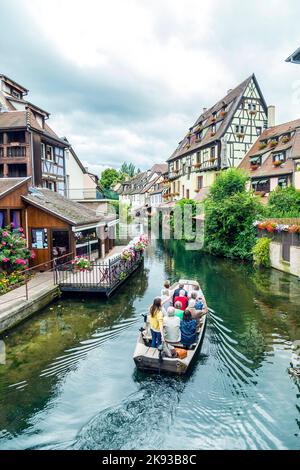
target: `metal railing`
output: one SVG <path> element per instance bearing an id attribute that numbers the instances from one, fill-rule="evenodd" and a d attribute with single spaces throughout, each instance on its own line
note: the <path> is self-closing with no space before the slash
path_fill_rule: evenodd
<path id="1" fill-rule="evenodd" d="M 59 285 L 62 290 L 77 291 L 102 291 L 109 293 L 113 290 L 126 279 L 136 270 L 143 260 L 143 253 L 140 252 L 136 254 L 135 258 L 128 261 L 121 259 L 120 255 L 103 262 L 99 261 L 91 262 L 88 269 L 80 269 L 73 264 L 71 260 L 55 267 L 55 277 L 54 281 L 56 285 Z"/>

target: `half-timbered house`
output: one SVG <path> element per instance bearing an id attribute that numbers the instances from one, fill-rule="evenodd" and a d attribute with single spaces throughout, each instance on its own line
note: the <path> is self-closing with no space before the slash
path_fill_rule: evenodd
<path id="1" fill-rule="evenodd" d="M 237 167 L 249 149 L 263 131 L 268 125 L 268 109 L 254 73 L 234 89 L 228 91 L 227 95 L 207 110 L 206 108 L 189 130 L 174 152 L 168 160 L 169 170 L 169 177 L 171 184 L 168 201 L 184 198 L 192 198 L 201 199 L 214 180 L 218 172 L 229 167 Z M 270 117 L 272 117 L 273 107 L 270 107 Z"/>
<path id="2" fill-rule="evenodd" d="M 278 186 L 285 187 L 289 185 L 293 185 L 300 190 L 300 119 L 299 119 L 271 127 L 263 132 L 259 137 L 241 162 L 239 167 L 247 171 L 250 176 L 251 186 L 256 193 L 262 196 L 268 196 L 269 193 Z"/>

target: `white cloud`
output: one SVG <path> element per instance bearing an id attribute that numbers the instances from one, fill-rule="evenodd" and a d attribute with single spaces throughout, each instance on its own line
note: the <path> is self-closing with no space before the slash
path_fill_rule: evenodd
<path id="1" fill-rule="evenodd" d="M 20 81 L 18 74 L 27 74 L 33 84 L 31 93 L 37 105 L 46 106 L 52 114 L 49 122 L 59 135 L 66 135 L 80 158 L 98 171 L 107 165 L 117 167 L 125 160 L 145 169 L 153 163 L 163 161 L 169 157 L 186 131 L 201 112 L 202 107 L 209 107 L 254 71 L 268 103 L 278 105 L 277 118 L 282 121 L 299 117 L 298 93 L 294 89 L 300 77 L 300 68 L 283 61 L 298 45 L 298 22 L 300 6 L 297 0 L 288 0 L 283 4 L 278 0 L 243 2 L 239 0 L 211 0 L 207 2 L 196 0 L 88 0 L 84 2 L 77 0 L 10 0 L 11 23 L 5 22 L 14 33 L 15 49 L 9 56 L 5 54 L 4 62 L 13 74 L 12 78 Z M 31 18 L 29 31 L 13 25 L 19 15 L 20 23 L 25 12 Z M 28 54 L 29 71 L 19 65 L 24 53 Z"/>

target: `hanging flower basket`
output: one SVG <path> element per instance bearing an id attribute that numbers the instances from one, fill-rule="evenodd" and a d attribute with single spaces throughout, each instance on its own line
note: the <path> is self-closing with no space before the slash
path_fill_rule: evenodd
<path id="1" fill-rule="evenodd" d="M 276 140 L 272 140 L 269 142 L 269 146 L 272 148 L 275 148 L 273 147 L 277 146 L 278 142 Z"/>

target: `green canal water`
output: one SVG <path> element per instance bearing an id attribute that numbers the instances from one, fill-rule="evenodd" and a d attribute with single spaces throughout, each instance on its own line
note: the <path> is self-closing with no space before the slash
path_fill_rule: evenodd
<path id="1" fill-rule="evenodd" d="M 276 271 L 255 271 L 251 266 L 227 260 L 206 256 L 198 252 L 186 251 L 183 243 L 178 241 L 158 242 L 147 249 L 144 267 L 138 272 L 109 300 L 92 297 L 62 298 L 2 338 L 6 351 L 5 364 L 0 365 L 0 449 L 300 449 L 300 383 L 288 374 L 287 369 L 291 360 L 299 365 L 300 324 L 300 284 L 297 279 Z M 210 315 L 202 350 L 190 374 L 184 378 L 144 374 L 136 371 L 132 358 L 142 313 L 146 311 L 153 298 L 159 293 L 163 279 L 176 280 L 181 277 L 199 279 L 209 304 L 215 313 Z"/>

